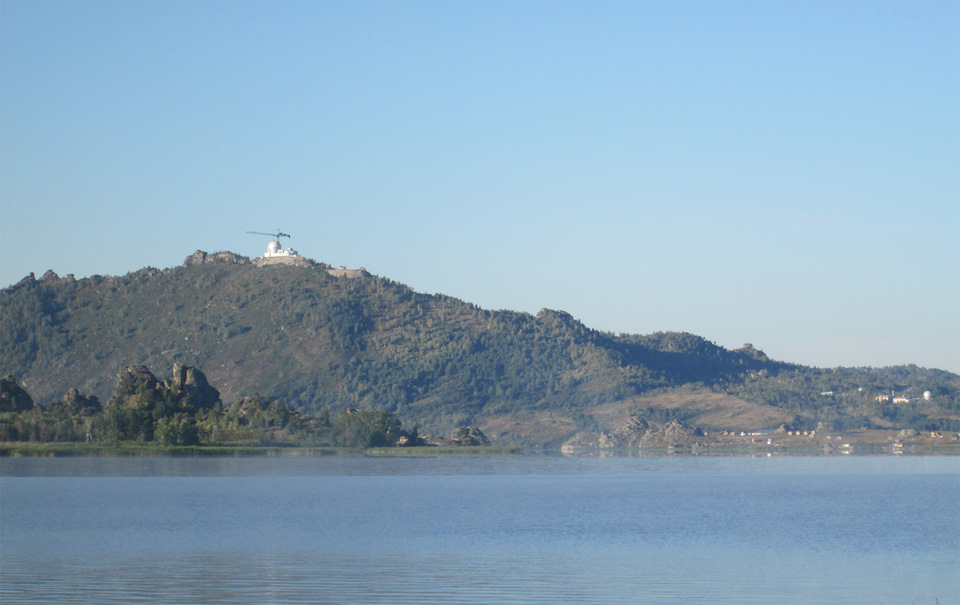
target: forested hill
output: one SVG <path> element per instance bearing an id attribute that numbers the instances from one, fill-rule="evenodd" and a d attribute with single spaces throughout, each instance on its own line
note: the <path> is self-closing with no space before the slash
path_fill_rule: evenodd
<path id="1" fill-rule="evenodd" d="M 129 364 L 143 364 L 161 374 L 177 362 L 201 368 L 226 402 L 256 393 L 286 400 L 302 410 L 357 408 L 393 411 L 405 422 L 438 431 L 497 418 L 549 418 L 571 430 L 599 422 L 594 411 L 619 405 L 631 414 L 720 427 L 720 416 L 706 420 L 682 403 L 710 399 L 720 406 L 750 404 L 767 411 L 740 417 L 742 422 L 772 422 L 783 419 L 798 425 L 881 426 L 953 427 L 957 423 L 960 379 L 952 373 L 909 366 L 881 369 L 815 369 L 774 361 L 752 346 L 730 351 L 687 332 L 621 336 L 592 330 L 562 311 L 541 310 L 538 314 L 486 310 L 448 296 L 417 293 L 404 285 L 362 271 L 339 276 L 320 263 L 260 266 L 231 253 L 194 254 L 180 267 L 161 270 L 148 268 L 120 277 L 61 278 L 49 272 L 38 280 L 31 276 L 0 292 L 0 375 L 13 374 L 39 402 L 57 399 L 71 387 L 107 401 L 117 375 Z M 894 408 L 877 401 L 875 396 L 892 392 L 911 397 L 912 405 Z M 657 395 L 678 392 L 688 394 L 668 405 Z"/>

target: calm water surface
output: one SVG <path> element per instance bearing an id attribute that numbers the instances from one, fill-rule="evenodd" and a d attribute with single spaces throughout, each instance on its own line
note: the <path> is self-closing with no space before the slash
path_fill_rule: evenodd
<path id="1" fill-rule="evenodd" d="M 157 458 L 0 459 L 0 603 L 717 603 L 960 603 L 960 457 L 629 457 L 595 458 L 531 457 L 425 459 L 317 457 L 243 458 Z"/>

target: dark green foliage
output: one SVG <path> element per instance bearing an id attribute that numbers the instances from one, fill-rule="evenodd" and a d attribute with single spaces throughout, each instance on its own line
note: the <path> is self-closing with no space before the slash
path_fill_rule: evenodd
<path id="1" fill-rule="evenodd" d="M 330 427 L 316 419 L 305 416 L 289 407 L 283 399 L 274 400 L 258 395 L 241 399 L 225 410 L 217 405 L 211 410 L 197 414 L 198 423 L 206 437 L 206 442 L 257 445 L 298 445 L 307 443 L 325 445 L 329 445 L 331 440 L 329 434 L 320 435 Z"/>
<path id="2" fill-rule="evenodd" d="M 135 441 L 141 443 L 152 441 L 155 433 L 156 423 L 159 418 L 163 418 L 162 414 L 153 415 L 154 410 L 141 407 L 124 407 L 117 405 L 106 408 L 102 415 L 94 420 L 91 434 L 94 441 L 109 443 L 119 443 L 123 441 Z"/>
<path id="3" fill-rule="evenodd" d="M 180 446 L 199 445 L 199 433 L 195 418 L 185 413 L 176 413 L 172 416 L 163 417 L 157 420 L 154 436 L 155 440 L 161 445 L 175 445 Z"/>
<path id="4" fill-rule="evenodd" d="M 28 410 L 34 407 L 34 403 L 32 398 L 22 386 L 17 383 L 13 376 L 7 376 L 0 379 L 0 412 L 19 412 Z"/>
<path id="5" fill-rule="evenodd" d="M 333 425 L 334 433 L 337 445 L 342 446 L 379 447 L 395 445 L 402 434 L 400 421 L 391 413 L 380 411 L 369 411 L 349 409 L 342 412 L 338 415 Z"/>

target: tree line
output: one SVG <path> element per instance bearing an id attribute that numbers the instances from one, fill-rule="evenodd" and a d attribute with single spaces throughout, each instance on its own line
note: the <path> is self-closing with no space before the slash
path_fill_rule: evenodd
<path id="1" fill-rule="evenodd" d="M 286 446 L 359 448 L 427 445 L 417 426 L 406 430 L 395 414 L 380 410 L 342 409 L 333 418 L 328 407 L 313 416 L 294 409 L 282 399 L 273 399 L 258 394 L 242 398 L 230 405 L 224 405 L 214 389 L 202 394 L 205 380 L 200 372 L 188 367 L 192 383 L 160 382 L 141 366 L 130 366 L 120 378 L 113 396 L 105 406 L 95 397 L 82 395 L 73 388 L 60 400 L 37 406 L 28 393 L 10 376 L 0 379 L 0 442 L 91 443 L 109 445 L 131 444 L 171 446 L 219 445 L 224 446 Z M 458 439 L 442 440 L 451 445 L 477 444 Z M 475 435 L 478 429 L 466 428 L 467 434 Z"/>

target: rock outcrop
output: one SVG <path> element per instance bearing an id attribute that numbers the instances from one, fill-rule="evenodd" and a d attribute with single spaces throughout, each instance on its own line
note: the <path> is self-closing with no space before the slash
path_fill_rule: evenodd
<path id="1" fill-rule="evenodd" d="M 198 369 L 175 362 L 173 369 L 173 380 L 165 385 L 176 394 L 180 406 L 186 410 L 193 411 L 212 408 L 220 398 L 220 392 L 209 384 L 204 374 Z"/>
<path id="2" fill-rule="evenodd" d="M 675 419 L 664 424 L 656 425 L 649 428 L 642 436 L 638 445 L 639 448 L 648 447 L 687 445 L 694 445 L 703 435 L 699 429 L 687 427 Z"/>
<path id="3" fill-rule="evenodd" d="M 467 446 L 490 446 L 489 440 L 479 428 L 464 426 L 456 428 L 452 431 L 450 439 L 457 444 Z"/>
<path id="4" fill-rule="evenodd" d="M 129 365 L 119 375 L 108 406 L 119 405 L 125 407 L 150 407 L 160 400 L 159 381 L 147 367 L 142 365 Z"/>
<path id="5" fill-rule="evenodd" d="M 28 410 L 34 407 L 34 402 L 31 397 L 27 392 L 16 380 L 11 374 L 0 379 L 0 412 L 19 412 Z"/>
<path id="6" fill-rule="evenodd" d="M 93 396 L 89 397 L 83 395 L 75 388 L 70 388 L 62 398 L 61 403 L 66 407 L 80 413 L 82 415 L 89 416 L 101 411 L 102 407 L 97 397 Z"/>
<path id="7" fill-rule="evenodd" d="M 703 434 L 699 429 L 687 427 L 678 421 L 673 420 L 660 424 L 647 422 L 639 418 L 633 418 L 609 431 L 578 433 L 562 445 L 561 449 L 566 452 L 592 450 L 615 449 L 639 449 L 659 447 L 692 447 L 698 444 Z"/>
<path id="8" fill-rule="evenodd" d="M 735 352 L 741 353 L 756 360 L 764 362 L 770 361 L 768 356 L 761 350 L 756 348 L 750 343 L 746 343 L 739 349 L 735 350 Z"/>
<path id="9" fill-rule="evenodd" d="M 541 322 L 554 325 L 561 325 L 569 328 L 573 326 L 576 322 L 572 315 L 562 310 L 555 310 L 546 308 L 542 308 L 536 315 L 536 319 Z"/>
<path id="10" fill-rule="evenodd" d="M 108 405 L 117 405 L 127 407 L 151 409 L 158 405 L 173 406 L 187 412 L 192 412 L 213 407 L 220 398 L 220 392 L 210 385 L 202 372 L 195 368 L 178 363 L 174 364 L 172 380 L 161 383 L 149 369 L 142 365 L 131 365 L 118 375 L 116 387 Z"/>
<path id="11" fill-rule="evenodd" d="M 198 264 L 221 262 L 221 263 L 246 264 L 251 261 L 247 258 L 228 251 L 213 253 L 208 254 L 206 251 L 198 250 L 184 260 L 183 266 Z"/>

